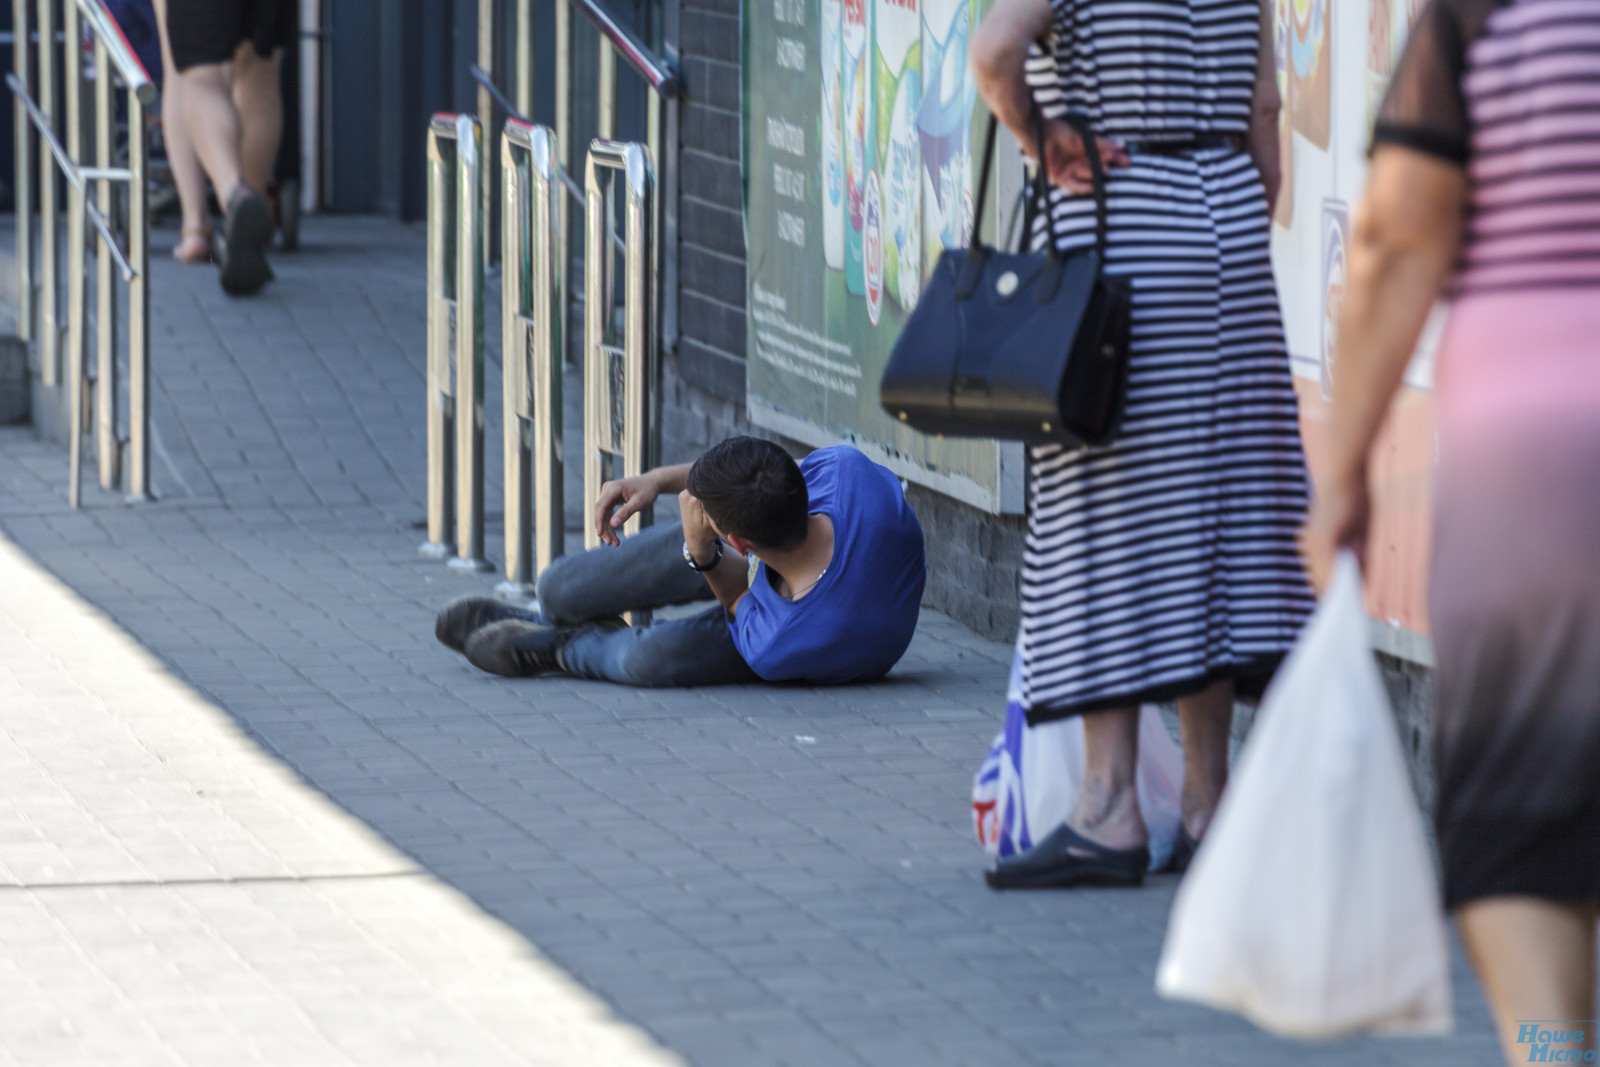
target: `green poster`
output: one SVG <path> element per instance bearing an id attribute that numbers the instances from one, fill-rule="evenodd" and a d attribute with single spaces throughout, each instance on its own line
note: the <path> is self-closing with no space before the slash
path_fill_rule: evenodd
<path id="1" fill-rule="evenodd" d="M 745 0 L 743 23 L 745 217 L 748 255 L 748 395 L 752 421 L 815 446 L 847 439 L 907 478 L 992 511 L 1021 511 L 1021 451 L 989 441 L 948 440 L 920 435 L 887 416 L 878 404 L 878 382 L 896 338 L 941 250 L 963 243 L 973 224 L 975 89 L 966 58 L 975 15 L 967 0 Z"/>

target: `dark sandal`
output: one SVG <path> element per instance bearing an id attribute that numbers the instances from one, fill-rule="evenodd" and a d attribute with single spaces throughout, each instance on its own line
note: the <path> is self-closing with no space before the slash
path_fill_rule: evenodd
<path id="1" fill-rule="evenodd" d="M 1180 833 L 1175 843 L 1166 869 L 1175 873 L 1182 874 L 1187 871 L 1200 845 L 1199 841 L 1190 835 L 1186 827 L 1180 824 Z"/>
<path id="2" fill-rule="evenodd" d="M 989 887 L 996 889 L 1068 888 L 1080 886 L 1132 887 L 1141 885 L 1150 860 L 1148 846 L 1122 850 L 1111 849 L 1086 838 L 1064 823 L 1026 853 L 1000 861 L 984 873 Z"/>

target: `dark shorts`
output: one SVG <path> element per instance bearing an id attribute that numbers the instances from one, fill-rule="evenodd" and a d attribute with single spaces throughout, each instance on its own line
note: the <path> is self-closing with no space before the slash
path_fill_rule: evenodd
<path id="1" fill-rule="evenodd" d="M 278 48 L 285 48 L 294 43 L 297 31 L 297 4 L 292 0 L 167 0 L 167 27 L 175 66 L 180 72 L 198 66 L 232 61 L 240 45 L 248 42 L 259 56 L 267 58 Z"/>

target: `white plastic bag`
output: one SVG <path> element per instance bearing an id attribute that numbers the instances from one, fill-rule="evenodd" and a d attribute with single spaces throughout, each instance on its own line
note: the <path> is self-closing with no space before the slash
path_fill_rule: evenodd
<path id="1" fill-rule="evenodd" d="M 1417 1034 L 1447 1032 L 1453 1021 L 1447 932 L 1422 824 L 1389 706 L 1368 642 L 1358 564 L 1348 552 L 1341 554 L 1329 589 L 1269 691 L 1205 841 L 1174 903 L 1156 982 L 1160 994 L 1239 1012 L 1261 1027 L 1289 1037 L 1324 1038 L 1363 1032 Z"/>
<path id="2" fill-rule="evenodd" d="M 1020 636 L 1009 685 L 1006 726 L 996 737 L 973 782 L 974 829 L 988 856 L 1004 858 L 1025 851 L 1063 821 L 1075 802 L 1085 762 L 1082 718 L 1074 717 L 1029 728 L 1021 701 L 1021 659 Z M 1149 832 L 1152 871 L 1166 866 L 1179 830 L 1183 770 L 1181 750 L 1171 738 L 1155 706 L 1141 709 L 1136 783 L 1141 811 Z"/>

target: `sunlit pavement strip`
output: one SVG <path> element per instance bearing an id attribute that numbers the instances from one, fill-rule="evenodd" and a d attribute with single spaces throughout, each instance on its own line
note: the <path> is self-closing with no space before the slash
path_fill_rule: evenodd
<path id="1" fill-rule="evenodd" d="M 0 1064 L 169 1064 L 663 1064 L 680 1062 L 541 957 L 526 941 L 419 868 L 260 750 L 226 715 L 173 678 L 128 636 L 0 537 Z"/>

